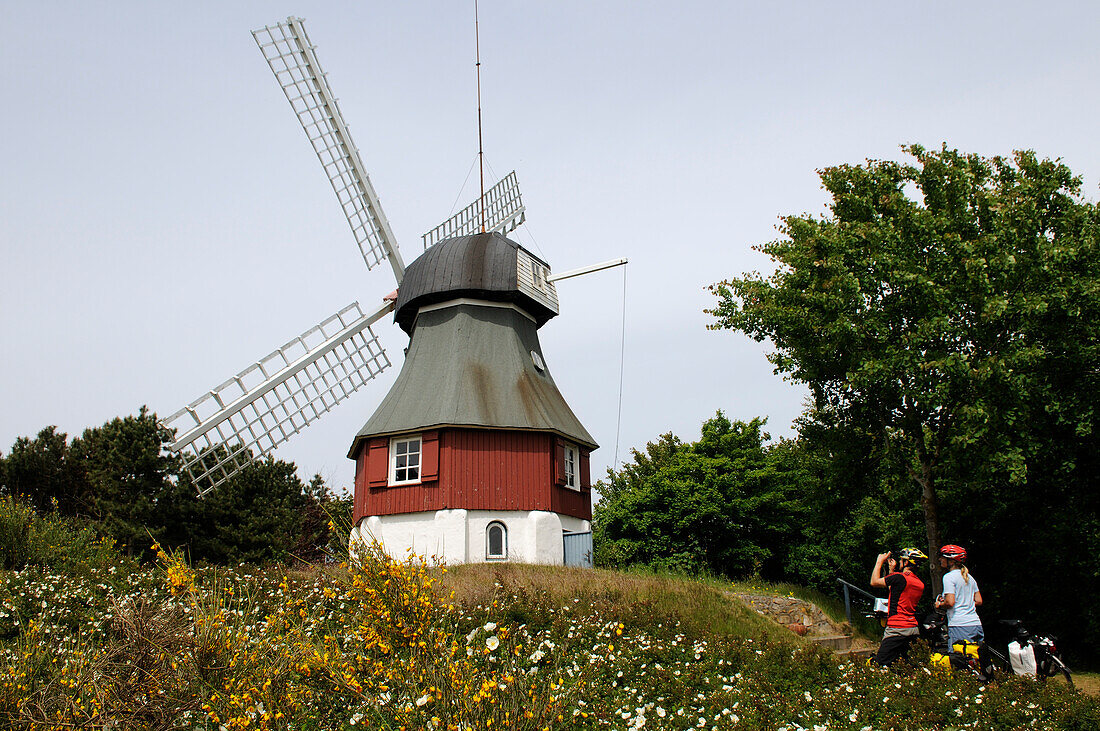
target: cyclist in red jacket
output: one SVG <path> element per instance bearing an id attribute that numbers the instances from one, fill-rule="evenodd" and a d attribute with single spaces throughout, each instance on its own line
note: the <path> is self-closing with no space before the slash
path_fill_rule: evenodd
<path id="1" fill-rule="evenodd" d="M 889 552 L 879 554 L 871 575 L 871 586 L 888 590 L 888 613 L 885 633 L 875 658 L 880 665 L 888 666 L 907 654 L 910 645 L 918 635 L 918 622 L 915 610 L 925 588 L 924 583 L 913 571 L 921 560 L 927 560 L 927 556 L 917 548 L 906 548 L 901 551 L 896 562 Z M 882 573 L 883 564 L 888 561 L 889 573 L 883 578 Z"/>

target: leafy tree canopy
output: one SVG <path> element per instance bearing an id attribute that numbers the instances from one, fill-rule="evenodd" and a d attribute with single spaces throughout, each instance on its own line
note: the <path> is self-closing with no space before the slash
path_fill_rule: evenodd
<path id="1" fill-rule="evenodd" d="M 58 509 L 75 513 L 81 509 L 83 494 L 83 476 L 70 457 L 70 447 L 66 434 L 57 432 L 55 425 L 42 428 L 34 439 L 23 437 L 17 439 L 7 457 L 0 460 L 0 493 L 28 502 L 40 511 L 51 509 L 56 502 Z"/>
<path id="2" fill-rule="evenodd" d="M 933 152 L 914 144 L 905 148 L 916 164 L 879 161 L 825 168 L 819 175 L 831 199 L 828 216 L 795 215 L 782 218 L 781 239 L 756 247 L 776 263 L 773 275 L 752 274 L 712 285 L 717 299 L 712 327 L 737 330 L 776 346 L 770 358 L 778 371 L 810 386 L 816 409 L 862 431 L 881 435 L 885 449 L 897 451 L 920 494 L 930 552 L 940 547 L 937 484 L 947 463 L 968 463 L 970 479 L 1025 483 L 1037 436 L 1018 425 L 1038 422 L 1069 434 L 1088 435 L 1096 429 L 1090 399 L 1100 376 L 1097 330 L 1100 325 L 1100 213 L 1080 196 L 1080 179 L 1059 161 L 1041 160 L 1029 151 L 988 159 L 946 148 Z"/>
<path id="3" fill-rule="evenodd" d="M 163 538 L 163 530 L 156 517 L 157 505 L 169 487 L 170 478 L 177 468 L 177 460 L 166 451 L 172 440 L 172 434 L 158 423 L 156 415 L 143 406 L 138 415 L 116 418 L 99 427 L 86 429 L 81 437 L 73 441 L 71 458 L 83 473 L 85 491 L 82 500 L 92 518 L 98 522 L 103 531 L 118 540 L 127 553 L 143 553 L 150 540 L 150 534 L 157 539 Z"/>
<path id="4" fill-rule="evenodd" d="M 137 415 L 116 418 L 98 427 L 88 429 L 70 443 L 54 426 L 41 430 L 35 439 L 19 438 L 7 456 L 0 456 L 0 496 L 10 496 L 33 506 L 38 512 L 89 518 L 97 531 L 114 539 L 126 553 L 149 556 L 152 541 L 187 550 L 193 560 L 220 563 L 279 561 L 297 558 L 308 562 L 322 559 L 326 553 L 346 550 L 347 525 L 350 521 L 350 501 L 336 498 L 318 475 L 307 486 L 298 478 L 295 465 L 268 457 L 248 465 L 242 472 L 200 500 L 190 479 L 181 472 L 179 460 L 168 449 L 174 436 L 159 424 L 156 415 L 142 407 Z"/>
<path id="5" fill-rule="evenodd" d="M 684 571 L 707 571 L 728 577 L 764 573 L 781 563 L 784 537 L 796 530 L 799 509 L 794 499 L 798 482 L 782 474 L 784 465 L 764 443 L 768 436 L 762 431 L 763 419 L 732 422 L 720 412 L 704 424 L 700 441 L 686 445 L 669 433 L 647 446 L 645 453 L 634 451 L 634 462 L 595 486 L 603 497 L 594 512 L 596 559 L 601 565 L 622 566 L 641 564 Z"/>

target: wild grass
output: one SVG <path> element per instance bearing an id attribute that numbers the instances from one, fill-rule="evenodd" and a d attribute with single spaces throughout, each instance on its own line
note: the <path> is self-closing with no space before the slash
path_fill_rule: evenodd
<path id="1" fill-rule="evenodd" d="M 486 605 L 502 594 L 514 598 L 509 604 L 516 620 L 535 624 L 547 608 L 569 604 L 577 599 L 602 612 L 614 613 L 624 620 L 644 624 L 678 626 L 686 633 L 703 636 L 730 636 L 792 644 L 802 643 L 798 637 L 731 598 L 731 583 L 715 579 L 702 581 L 679 574 L 644 570 L 624 572 L 609 570 L 499 563 L 453 566 L 444 579 L 444 585 L 454 590 L 456 599 L 468 605 Z"/>

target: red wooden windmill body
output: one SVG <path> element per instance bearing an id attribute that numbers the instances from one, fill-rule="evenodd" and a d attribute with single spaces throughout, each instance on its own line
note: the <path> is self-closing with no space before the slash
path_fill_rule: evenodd
<path id="1" fill-rule="evenodd" d="M 547 265 L 501 234 L 488 233 L 454 238 L 436 244 L 407 267 L 396 303 L 395 320 L 411 337 L 402 371 L 375 413 L 355 437 L 348 456 L 356 461 L 354 520 L 363 538 L 380 540 L 392 554 L 407 549 L 457 562 L 506 559 L 559 564 L 563 559 L 562 535 L 588 532 L 591 518 L 590 451 L 598 446 L 568 406 L 551 377 L 536 331 L 557 313 L 557 298 Z"/>

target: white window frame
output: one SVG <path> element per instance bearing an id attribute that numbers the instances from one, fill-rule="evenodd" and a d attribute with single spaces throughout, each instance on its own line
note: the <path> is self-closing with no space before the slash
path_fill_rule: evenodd
<path id="1" fill-rule="evenodd" d="M 534 283 L 535 287 L 541 291 L 548 292 L 549 286 L 548 278 L 550 273 L 549 268 L 532 259 L 531 265 Z"/>
<path id="2" fill-rule="evenodd" d="M 486 560 L 507 560 L 508 556 L 508 532 L 507 527 L 502 521 L 494 520 L 489 523 L 486 527 L 485 536 L 485 554 Z M 494 555 L 491 551 L 491 544 L 490 533 L 494 527 L 499 527 L 501 531 L 502 545 L 502 552 Z"/>
<path id="3" fill-rule="evenodd" d="M 400 485 L 420 483 L 423 469 L 423 440 L 421 434 L 399 436 L 391 438 L 389 448 L 389 458 L 388 485 Z M 407 460 L 405 466 L 398 468 L 398 444 L 403 443 L 411 444 L 416 442 L 416 463 L 415 468 L 410 467 Z M 416 475 L 411 480 L 406 472 L 406 479 L 398 479 L 397 474 L 398 469 L 415 469 Z M 414 453 L 411 451 L 406 451 L 404 457 Z"/>
<path id="4" fill-rule="evenodd" d="M 562 468 L 565 482 L 564 487 L 576 491 L 581 491 L 579 476 L 579 449 L 573 444 L 565 443 L 563 453 L 563 463 Z"/>

